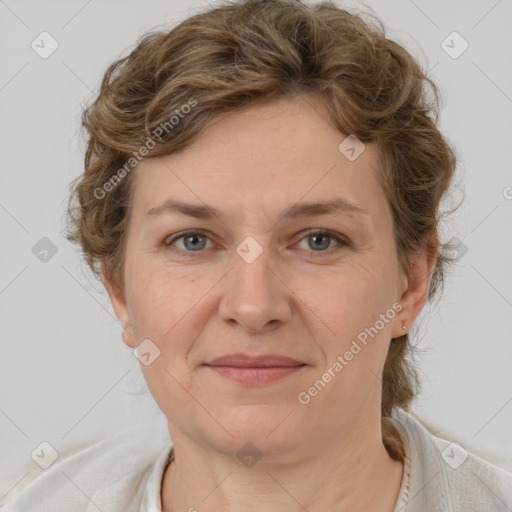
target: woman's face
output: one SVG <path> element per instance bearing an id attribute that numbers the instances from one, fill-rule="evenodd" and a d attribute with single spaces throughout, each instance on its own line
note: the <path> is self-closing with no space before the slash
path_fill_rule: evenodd
<path id="1" fill-rule="evenodd" d="M 360 426 L 380 421 L 381 374 L 391 338 L 401 336 L 405 310 L 399 304 L 408 282 L 399 270 L 394 244 L 391 212 L 377 177 L 377 154 L 373 145 L 360 146 L 330 125 L 326 109 L 315 98 L 302 96 L 232 113 L 208 127 L 194 143 L 181 152 L 144 160 L 133 173 L 134 193 L 125 264 L 125 294 L 111 294 L 113 306 L 124 327 L 123 339 L 131 348 L 141 344 L 142 368 L 151 393 L 167 418 L 172 439 L 186 438 L 200 445 L 234 455 L 250 441 L 253 451 L 276 455 L 325 448 L 340 436 L 365 435 Z M 274 355 L 290 357 L 302 366 L 275 370 L 218 368 L 208 365 L 216 358 L 239 353 L 251 356 Z"/>

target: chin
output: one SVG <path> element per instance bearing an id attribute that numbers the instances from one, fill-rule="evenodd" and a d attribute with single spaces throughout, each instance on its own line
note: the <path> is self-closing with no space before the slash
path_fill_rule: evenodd
<path id="1" fill-rule="evenodd" d="M 262 405 L 246 405 L 232 408 L 227 414 L 218 416 L 221 423 L 229 433 L 222 437 L 222 444 L 229 446 L 231 452 L 236 452 L 248 443 L 250 443 L 263 453 L 278 455 L 294 449 L 302 443 L 301 430 L 297 428 L 297 423 L 293 420 L 291 415 L 287 418 L 291 411 L 281 407 Z"/>

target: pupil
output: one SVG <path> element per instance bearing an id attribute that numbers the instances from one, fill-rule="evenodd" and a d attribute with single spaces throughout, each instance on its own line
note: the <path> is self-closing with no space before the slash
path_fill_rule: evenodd
<path id="1" fill-rule="evenodd" d="M 312 238 L 316 240 L 319 239 L 327 239 L 329 238 L 325 235 L 314 235 Z M 322 244 L 324 247 L 322 248 L 326 248 L 329 244 L 327 241 L 327 244 L 317 243 L 315 240 L 314 245 L 316 247 L 322 247 Z"/>
<path id="2" fill-rule="evenodd" d="M 201 238 L 201 236 L 199 235 L 192 235 L 187 237 L 186 237 L 185 241 L 188 242 Z M 196 250 L 202 248 L 200 243 L 199 245 L 195 244 L 195 242 L 191 242 L 191 246 L 187 248 L 191 248 L 192 250 Z"/>

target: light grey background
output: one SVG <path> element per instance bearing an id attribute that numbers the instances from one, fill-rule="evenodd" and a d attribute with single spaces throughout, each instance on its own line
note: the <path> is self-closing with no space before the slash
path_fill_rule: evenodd
<path id="1" fill-rule="evenodd" d="M 78 251 L 61 236 L 69 183 L 81 173 L 84 145 L 79 135 L 80 111 L 99 86 L 107 65 L 133 48 L 138 37 L 150 29 L 173 25 L 207 5 L 205 1 L 28 1 L 0 0 L 0 146 L 1 168 L 0 211 L 0 309 L 1 341 L 0 374 L 0 503 L 11 498 L 43 470 L 30 457 L 42 440 L 50 443 L 62 457 L 84 445 L 137 424 L 150 424 L 165 429 L 165 419 L 147 392 L 136 358 L 121 340 L 121 330 L 105 292 L 81 262 Z M 511 0 L 418 0 L 366 1 L 385 22 L 390 37 L 403 43 L 429 69 L 443 96 L 441 127 L 458 150 L 458 185 L 453 204 L 465 196 L 464 204 L 443 229 L 443 242 L 457 236 L 468 250 L 448 279 L 444 296 L 436 309 L 426 308 L 418 325 L 423 351 L 419 360 L 424 390 L 413 408 L 423 419 L 439 428 L 443 435 L 512 470 L 512 265 L 512 169 L 512 72 L 510 67 L 512 7 Z M 44 60 L 30 46 L 42 31 L 48 31 L 60 46 L 51 56 Z M 470 44 L 467 50 L 455 60 L 440 45 L 455 30 Z M 48 237 L 59 251 L 44 264 L 31 251 L 42 237 Z M 364 7 L 358 2 L 338 2 L 340 6 Z M 461 41 L 448 42 L 456 51 Z"/>

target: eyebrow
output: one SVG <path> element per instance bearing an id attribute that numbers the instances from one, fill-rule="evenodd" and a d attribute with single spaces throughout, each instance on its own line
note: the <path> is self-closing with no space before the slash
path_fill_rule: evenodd
<path id="1" fill-rule="evenodd" d="M 350 215 L 357 215 L 370 216 L 370 214 L 359 206 L 341 198 L 336 198 L 331 200 L 320 202 L 305 202 L 297 203 L 287 208 L 283 213 L 281 218 L 286 219 L 292 219 L 336 213 L 342 213 Z M 164 214 L 180 213 L 198 219 L 213 219 L 215 216 L 222 219 L 226 217 L 220 210 L 204 205 L 198 205 L 176 200 L 169 199 L 159 206 L 154 207 L 147 211 L 145 215 L 151 217 Z"/>

